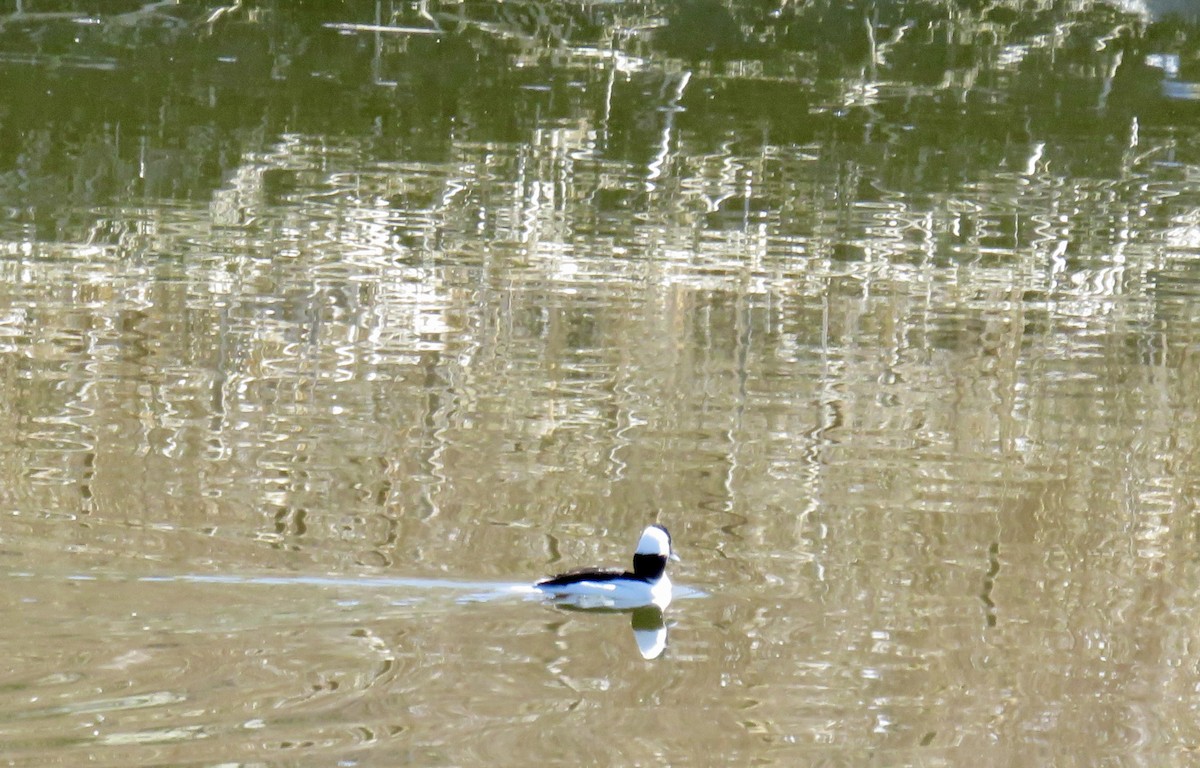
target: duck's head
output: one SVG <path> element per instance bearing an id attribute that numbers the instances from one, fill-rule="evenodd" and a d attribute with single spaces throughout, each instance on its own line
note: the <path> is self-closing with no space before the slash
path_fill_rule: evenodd
<path id="1" fill-rule="evenodd" d="M 669 532 L 665 526 L 655 524 L 644 529 L 635 551 L 633 559 L 633 572 L 637 577 L 651 581 L 655 580 L 661 577 L 665 571 L 668 560 L 676 560 L 680 559 L 672 552 L 672 540 Z"/>

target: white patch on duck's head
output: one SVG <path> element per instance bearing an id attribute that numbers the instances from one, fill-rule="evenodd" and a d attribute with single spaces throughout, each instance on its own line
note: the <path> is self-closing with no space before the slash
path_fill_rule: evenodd
<path id="1" fill-rule="evenodd" d="M 660 525 L 651 525 L 644 530 L 635 550 L 635 555 L 652 555 L 666 557 L 672 557 L 671 538 L 666 528 Z"/>

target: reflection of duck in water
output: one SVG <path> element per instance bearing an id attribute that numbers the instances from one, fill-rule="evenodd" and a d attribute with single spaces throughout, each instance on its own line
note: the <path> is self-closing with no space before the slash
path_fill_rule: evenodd
<path id="1" fill-rule="evenodd" d="M 632 611 L 631 625 L 639 651 L 644 659 L 648 660 L 657 658 L 665 650 L 667 642 L 667 630 L 662 609 L 656 606 L 643 606 Z"/>
<path id="2" fill-rule="evenodd" d="M 559 602 L 578 608 L 632 609 L 647 606 L 655 606 L 660 610 L 668 606 L 672 597 L 672 584 L 666 573 L 668 559 L 679 560 L 672 550 L 670 533 L 663 525 L 651 525 L 644 530 L 635 550 L 632 571 L 620 571 L 589 568 L 568 572 L 537 582 L 534 587 Z"/>
<path id="3" fill-rule="evenodd" d="M 629 613 L 631 617 L 631 627 L 639 652 L 644 659 L 651 660 L 661 655 L 666 648 L 668 635 L 667 626 L 662 608 L 655 605 L 646 605 L 630 609 L 600 608 L 585 608 L 576 604 L 559 602 L 559 607 L 567 610 L 593 614 L 598 613 L 610 614 Z"/>

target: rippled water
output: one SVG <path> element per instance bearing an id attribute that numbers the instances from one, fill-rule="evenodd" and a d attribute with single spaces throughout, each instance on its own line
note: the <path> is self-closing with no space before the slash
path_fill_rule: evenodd
<path id="1" fill-rule="evenodd" d="M 27 79 L 0 99 L 0 206 L 0 619 L 0 765 L 60 765 L 881 764 L 1178 763 L 1200 746 L 1196 616 L 1200 423 L 1200 137 L 1182 69 L 1161 84 L 1100 45 L 1106 16 L 1079 16 L 1059 38 L 1017 41 L 906 60 L 903 40 L 936 47 L 938 23 L 897 30 L 877 73 L 830 71 L 827 57 L 700 64 L 633 49 L 523 39 L 514 16 L 484 17 L 470 4 L 456 35 L 386 38 L 312 22 L 303 47 L 275 37 L 268 60 L 220 51 L 224 41 L 288 28 L 287 13 L 239 16 L 182 51 L 207 64 L 124 80 L 92 60 L 3 57 Z M 668 647 L 654 660 L 639 653 L 639 616 L 562 611 L 521 591 L 534 578 L 584 564 L 624 565 L 644 524 L 669 524 L 682 562 L 671 571 L 681 593 L 662 618 Z M 366 16 L 331 22 L 424 24 L 422 15 Z M 934 87 L 917 70 L 946 65 L 947 80 Z"/>

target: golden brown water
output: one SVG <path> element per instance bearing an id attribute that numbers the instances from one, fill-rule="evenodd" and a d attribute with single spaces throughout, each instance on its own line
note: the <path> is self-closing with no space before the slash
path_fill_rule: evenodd
<path id="1" fill-rule="evenodd" d="M 166 111 L 87 101 L 88 90 L 127 96 L 118 76 L 26 65 L 27 89 L 8 93 L 0 233 L 0 741 L 0 766 L 673 764 L 690 765 L 1184 764 L 1200 745 L 1197 520 L 1200 444 L 1200 138 L 1186 104 L 1129 101 L 1112 59 L 1066 71 L 1023 48 L 987 49 L 989 85 L 943 84 L 940 91 L 890 82 L 691 68 L 672 58 L 592 59 L 581 44 L 553 66 L 505 69 L 514 52 L 468 53 L 461 38 L 393 45 L 317 27 L 302 78 L 276 57 L 250 87 L 204 72 L 141 87 Z M 658 659 L 641 658 L 628 615 L 564 612 L 513 588 L 574 565 L 623 565 L 646 522 L 669 524 L 682 561 L 671 572 L 684 592 L 665 613 L 668 647 Z M 1057 73 L 1058 112 L 1047 116 L 1002 79 L 1028 54 L 1024 72 Z M 29 108 L 44 95 L 74 117 Z M 362 77 L 345 93 L 322 83 Z"/>

